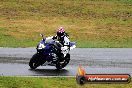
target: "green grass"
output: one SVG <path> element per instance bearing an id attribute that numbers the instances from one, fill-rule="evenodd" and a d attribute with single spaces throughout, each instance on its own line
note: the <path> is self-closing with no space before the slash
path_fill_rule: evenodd
<path id="1" fill-rule="evenodd" d="M 81 87 L 86 88 L 131 88 L 132 86 L 132 82 L 128 84 L 86 84 L 82 86 L 77 84 L 75 78 L 69 78 L 71 77 L 66 78 L 64 77 L 60 77 L 56 78 L 56 77 L 51 78 L 41 77 L 6 77 L 0 76 L 0 88 L 83 88 Z"/>
<path id="2" fill-rule="evenodd" d="M 68 33 L 69 33 L 71 41 L 76 41 L 77 43 L 77 47 L 85 47 L 89 48 L 94 47 L 98 47 L 102 48 L 103 47 L 110 48 L 114 47 L 119 48 L 132 48 L 132 0 L 62 0 L 64 1 L 58 0 L 7 0 L 4 0 L 0 1 L 0 47 L 35 47 L 41 38 L 38 34 L 43 33 L 47 36 L 54 35 L 56 31 L 59 26 L 63 26 Z"/>

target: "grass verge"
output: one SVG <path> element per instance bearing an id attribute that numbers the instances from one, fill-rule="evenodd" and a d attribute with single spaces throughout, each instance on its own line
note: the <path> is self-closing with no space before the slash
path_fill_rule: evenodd
<path id="1" fill-rule="evenodd" d="M 83 88 L 81 87 L 86 88 L 131 88 L 132 86 L 132 82 L 128 84 L 86 84 L 82 86 L 77 84 L 75 78 L 67 77 L 60 77 L 56 78 L 56 77 L 51 78 L 41 77 L 6 77 L 0 76 L 0 88 Z"/>

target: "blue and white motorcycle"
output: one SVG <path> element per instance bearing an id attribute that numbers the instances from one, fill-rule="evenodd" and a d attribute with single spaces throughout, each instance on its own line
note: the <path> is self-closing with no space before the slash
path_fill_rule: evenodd
<path id="1" fill-rule="evenodd" d="M 59 42 L 52 39 L 46 38 L 44 38 L 43 34 L 39 34 L 41 35 L 43 39 L 39 42 L 39 45 L 38 43 L 36 50 L 37 48 L 37 53 L 34 54 L 30 60 L 29 65 L 31 69 L 35 69 L 40 66 L 45 66 L 47 65 L 54 66 L 58 69 L 62 69 L 63 68 L 68 64 L 70 60 L 70 56 L 69 51 L 75 48 L 76 47 L 75 42 L 71 42 L 70 41 L 69 46 L 67 46 L 61 47 L 61 52 L 62 53 L 58 52 L 58 48 L 55 46 L 60 44 L 59 43 Z"/>

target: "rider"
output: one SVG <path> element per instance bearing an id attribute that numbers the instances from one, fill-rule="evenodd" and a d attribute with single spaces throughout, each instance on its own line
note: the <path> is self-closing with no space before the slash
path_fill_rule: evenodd
<path id="1" fill-rule="evenodd" d="M 52 39 L 55 40 L 59 41 L 63 46 L 68 46 L 70 41 L 69 38 L 68 34 L 66 33 L 63 27 L 60 27 L 57 31 L 57 35 L 55 37 L 54 35 Z"/>
<path id="2" fill-rule="evenodd" d="M 63 54 L 61 52 L 63 47 L 63 49 L 69 49 L 70 51 L 70 42 L 68 34 L 66 33 L 63 27 L 59 27 L 57 31 L 55 36 L 49 37 L 45 39 L 49 40 L 47 39 L 51 39 L 55 40 L 56 44 L 55 42 L 55 46 L 57 49 L 56 53 L 63 58 Z"/>
<path id="3" fill-rule="evenodd" d="M 66 33 L 63 27 L 60 27 L 57 31 L 57 35 L 55 37 L 54 35 L 52 39 L 56 41 L 58 41 L 55 45 L 58 50 L 58 52 L 61 56 L 62 55 L 61 52 L 61 48 L 66 46 L 67 47 L 69 48 L 69 44 L 70 42 L 68 34 Z"/>
<path id="4" fill-rule="evenodd" d="M 57 34 L 56 36 L 47 37 L 46 40 L 50 40 L 51 39 L 55 40 L 55 44 L 54 45 L 57 50 L 54 51 L 60 56 L 63 56 L 62 52 L 61 54 L 62 48 L 65 49 L 69 49 L 70 51 L 70 42 L 68 34 L 66 33 L 63 27 L 60 27 L 59 29 L 58 27 Z"/>

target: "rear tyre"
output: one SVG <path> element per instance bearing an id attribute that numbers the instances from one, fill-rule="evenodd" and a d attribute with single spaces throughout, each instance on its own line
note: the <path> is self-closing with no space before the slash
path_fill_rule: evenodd
<path id="1" fill-rule="evenodd" d="M 69 63 L 70 59 L 70 54 L 67 54 L 64 60 L 60 61 L 59 59 L 56 64 L 56 69 L 60 70 L 61 69 L 63 68 Z"/>

